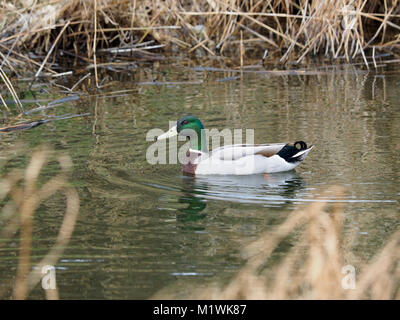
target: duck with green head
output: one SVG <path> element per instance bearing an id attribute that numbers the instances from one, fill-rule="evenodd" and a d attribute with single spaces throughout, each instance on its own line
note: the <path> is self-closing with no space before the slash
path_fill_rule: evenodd
<path id="1" fill-rule="evenodd" d="M 200 120 L 194 116 L 185 116 L 178 120 L 176 125 L 163 134 L 158 137 L 157 140 L 167 139 L 178 135 L 187 137 L 190 141 L 190 147 L 186 155 L 183 171 L 188 174 L 203 175 L 243 175 L 289 171 L 295 168 L 302 162 L 313 147 L 312 145 L 308 147 L 306 143 L 302 141 L 297 141 L 293 145 L 281 143 L 254 145 L 246 144 L 227 145 L 216 149 L 211 152 L 208 151 L 204 127 Z"/>

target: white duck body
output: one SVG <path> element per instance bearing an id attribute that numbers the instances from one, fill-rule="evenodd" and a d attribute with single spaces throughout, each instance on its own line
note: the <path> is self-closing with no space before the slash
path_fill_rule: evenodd
<path id="1" fill-rule="evenodd" d="M 157 137 L 157 141 L 173 137 L 178 135 L 187 137 L 190 141 L 191 148 L 187 152 L 183 170 L 185 173 L 195 175 L 244 175 L 290 171 L 301 163 L 314 146 L 307 147 L 306 143 L 302 141 L 297 141 L 292 145 L 281 143 L 257 145 L 231 145 L 218 148 L 209 153 L 207 148 L 204 127 L 198 118 L 194 116 L 185 116 L 178 120 L 176 125 L 172 127 L 166 132 Z"/>
<path id="2" fill-rule="evenodd" d="M 297 167 L 313 147 L 299 149 L 282 143 L 277 144 L 259 145 L 231 145 L 215 149 L 211 153 L 207 153 L 196 150 L 189 149 L 190 158 L 189 163 L 184 168 L 184 172 L 200 175 L 244 175 L 266 173 L 271 173 L 289 171 Z M 284 152 L 287 148 L 294 148 L 288 156 Z"/>

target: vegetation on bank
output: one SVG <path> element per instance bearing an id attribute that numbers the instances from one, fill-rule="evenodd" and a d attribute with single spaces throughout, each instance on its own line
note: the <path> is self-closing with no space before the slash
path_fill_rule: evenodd
<path id="1" fill-rule="evenodd" d="M 48 119 L 28 117 L 21 100 L 21 88 L 14 88 L 18 80 L 25 79 L 29 81 L 26 92 L 35 97 L 32 86 L 43 76 L 50 84 L 62 89 L 68 95 L 75 93 L 78 86 L 87 80 L 97 88 L 103 87 L 105 79 L 101 68 L 108 67 L 127 69 L 138 61 L 152 61 L 162 59 L 166 56 L 173 57 L 205 58 L 209 61 L 223 61 L 224 67 L 233 68 L 244 67 L 262 61 L 266 70 L 291 69 L 293 65 L 305 62 L 309 57 L 324 56 L 331 60 L 342 59 L 349 61 L 359 57 L 358 64 L 378 66 L 380 57 L 390 55 L 390 63 L 397 62 L 396 53 L 400 45 L 400 8 L 398 0 L 340 0 L 336 1 L 318 0 L 196 0 L 192 1 L 176 0 L 120 0 L 15 0 L 0 2 L 0 108 L 4 116 L 4 123 L 0 128 L 0 132 L 29 128 Z M 56 81 L 72 74 L 79 77 L 68 87 Z M 72 58 L 78 63 L 66 70 L 60 63 L 63 57 Z M 81 62 L 91 70 L 83 73 L 76 72 L 80 67 Z M 41 106 L 34 97 L 39 111 L 53 106 Z"/>
<path id="2" fill-rule="evenodd" d="M 246 59 L 260 59 L 267 49 L 269 58 L 282 65 L 289 62 L 301 63 L 306 56 L 323 55 L 333 59 L 344 56 L 348 61 L 358 56 L 365 58 L 367 49 L 393 52 L 400 47 L 400 8 L 398 0 L 340 0 L 336 1 L 314 0 L 196 0 L 192 1 L 166 0 L 123 0 L 119 1 L 109 0 L 15 0 L 0 2 L 0 52 L 3 63 L 12 68 L 18 61 L 36 68 L 41 67 L 51 73 L 49 63 L 61 54 L 78 57 L 89 63 L 96 63 L 100 55 L 113 56 L 126 53 L 140 59 L 153 59 L 155 50 L 175 55 L 183 53 L 204 56 L 222 56 L 231 58 L 233 65 L 239 66 Z"/>

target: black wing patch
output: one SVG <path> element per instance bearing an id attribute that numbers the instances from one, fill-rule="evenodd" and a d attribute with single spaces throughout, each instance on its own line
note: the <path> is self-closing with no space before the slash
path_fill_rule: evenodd
<path id="1" fill-rule="evenodd" d="M 299 152 L 307 149 L 307 144 L 303 141 L 297 141 L 292 145 L 287 144 L 276 154 L 285 160 L 286 161 L 291 163 L 301 161 L 300 157 L 302 156 L 294 157 Z"/>

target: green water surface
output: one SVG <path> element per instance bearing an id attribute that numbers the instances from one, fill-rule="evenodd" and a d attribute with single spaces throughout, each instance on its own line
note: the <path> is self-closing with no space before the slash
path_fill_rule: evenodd
<path id="1" fill-rule="evenodd" d="M 0 150 L 11 148 L 18 142 L 27 143 L 26 155 L 35 147 L 43 143 L 72 156 L 74 167 L 70 180 L 78 191 L 81 203 L 79 218 L 70 243 L 56 266 L 56 277 L 61 299 L 147 299 L 164 287 L 176 285 L 183 292 L 215 282 L 224 283 L 245 263 L 240 250 L 261 233 L 282 223 L 296 207 L 305 207 L 328 187 L 334 185 L 345 187 L 345 197 L 327 196 L 328 201 L 345 203 L 345 218 L 344 234 L 354 240 L 345 254 L 346 262 L 355 266 L 370 259 L 399 225 L 400 169 L 400 73 L 396 68 L 371 71 L 349 67 L 325 70 L 309 75 L 270 74 L 253 72 L 239 73 L 163 65 L 154 69 L 150 66 L 139 67 L 128 74 L 114 77 L 109 86 L 54 109 L 53 114 L 90 112 L 90 116 L 48 123 L 33 129 L 1 136 Z M 146 141 L 146 133 L 153 128 L 168 129 L 169 122 L 191 113 L 200 118 L 207 129 L 254 129 L 256 143 L 293 142 L 300 139 L 316 146 L 296 171 L 277 174 L 236 177 L 191 177 L 182 175 L 180 164 L 151 165 L 146 160 L 146 150 L 152 142 Z M 62 195 L 57 195 L 42 204 L 35 214 L 32 262 L 38 262 L 53 244 L 64 213 L 65 201 Z M 0 240 L 4 243 L 0 250 L 0 286 L 4 287 L 16 274 L 18 254 L 18 237 Z M 59 167 L 51 162 L 41 173 L 46 177 L 54 176 Z M 23 154 L 15 159 L 11 167 L 24 166 L 28 158 Z M 43 289 L 38 285 L 31 294 L 31 298 L 44 298 Z M 12 294 L 7 288 L 5 298 Z"/>

